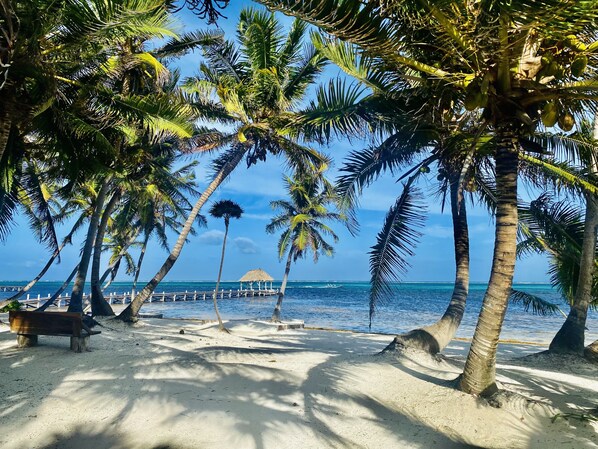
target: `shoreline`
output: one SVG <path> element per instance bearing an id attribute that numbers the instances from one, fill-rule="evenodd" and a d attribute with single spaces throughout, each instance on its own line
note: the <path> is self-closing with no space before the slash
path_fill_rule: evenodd
<path id="1" fill-rule="evenodd" d="M 420 448 L 464 448 L 468 447 L 557 449 L 562 447 L 596 449 L 597 425 L 564 419 L 551 420 L 558 412 L 575 412 L 591 406 L 598 395 L 597 366 L 576 363 L 520 357 L 537 352 L 537 346 L 509 344 L 499 346 L 497 371 L 499 383 L 511 393 L 499 397 L 499 409 L 449 386 L 461 371 L 468 345 L 453 340 L 440 360 L 409 353 L 400 358 L 376 355 L 389 343 L 387 335 L 305 329 L 277 331 L 271 326 L 250 320 L 226 321 L 232 334 L 217 332 L 217 324 L 166 318 L 150 318 L 132 326 L 104 319 L 102 333 L 91 337 L 90 352 L 78 354 L 69 351 L 69 338 L 41 336 L 39 346 L 19 350 L 6 325 L 0 325 L 0 377 L 4 383 L 0 400 L 0 445 L 5 449 L 78 449 L 87 446 L 97 449 L 193 449 L 218 445 L 223 448 L 263 449 Z"/>
<path id="2" fill-rule="evenodd" d="M 335 333 L 344 333 L 362 335 L 382 336 L 391 338 L 398 335 L 394 333 L 378 332 L 369 332 L 347 329 L 340 329 L 327 327 L 304 325 L 304 330 L 317 331 L 321 331 Z M 165 317 L 145 316 L 141 311 L 140 322 L 151 319 L 167 320 L 196 323 L 202 325 L 209 325 L 218 323 L 217 319 L 206 319 L 190 317 Z M 525 345 L 543 347 L 548 347 L 550 341 L 541 342 L 529 341 L 522 339 L 504 339 L 500 338 L 498 344 L 521 345 Z M 242 317 L 238 318 L 224 319 L 228 322 L 239 322 L 254 321 L 265 322 L 267 321 L 254 317 Z M 456 342 L 471 343 L 472 337 L 454 337 L 451 341 Z M 0 313 L 0 323 L 8 323 L 8 313 Z M 59 308 L 53 308 L 45 311 L 48 312 L 66 312 L 66 306 Z M 113 309 L 117 314 L 124 309 L 124 305 L 112 305 Z M 288 320 L 282 320 L 283 325 Z"/>

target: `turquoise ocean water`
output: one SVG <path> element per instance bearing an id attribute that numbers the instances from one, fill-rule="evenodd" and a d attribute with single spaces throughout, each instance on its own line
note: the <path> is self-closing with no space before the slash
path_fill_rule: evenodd
<path id="1" fill-rule="evenodd" d="M 283 305 L 283 319 L 303 319 L 308 326 L 368 332 L 368 302 L 369 284 L 365 282 L 332 282 L 289 282 Z M 434 322 L 443 312 L 450 298 L 453 286 L 449 283 L 406 283 L 397 285 L 395 297 L 387 303 L 379 306 L 372 323 L 371 332 L 398 333 Z M 506 316 L 501 338 L 540 342 L 549 342 L 564 320 L 561 314 L 550 316 L 537 316 L 525 312 L 521 305 L 511 304 Z M 224 319 L 253 318 L 270 318 L 276 297 L 262 298 L 238 298 L 219 300 L 219 308 Z M 194 302 L 158 303 L 146 304 L 142 310 L 163 313 L 165 317 L 211 319 L 215 318 L 211 301 L 199 301 Z M 472 337 L 486 285 L 472 283 L 465 316 L 457 336 Z M 547 284 L 520 284 L 513 287 L 529 292 L 559 305 L 566 314 L 569 307 L 561 301 L 559 293 Z M 215 287 L 214 282 L 164 282 L 158 287 L 157 292 L 209 291 Z M 61 282 L 39 282 L 29 293 L 31 298 L 43 297 L 52 293 L 60 286 Z M 591 310 L 587 326 L 589 330 L 586 335 L 588 343 L 598 337 L 598 313 Z M 131 283 L 115 283 L 106 291 L 119 293 L 131 291 Z M 239 288 L 238 282 L 224 282 L 221 287 L 226 291 Z M 1 282 L 0 285 L 23 285 L 24 283 Z M 10 296 L 12 293 L 0 293 L 0 298 Z M 280 284 L 273 283 L 275 288 Z"/>

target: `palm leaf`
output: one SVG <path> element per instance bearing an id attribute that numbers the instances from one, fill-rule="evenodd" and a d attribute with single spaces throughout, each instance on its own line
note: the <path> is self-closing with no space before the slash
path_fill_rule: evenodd
<path id="1" fill-rule="evenodd" d="M 378 233 L 376 243 L 370 252 L 370 269 L 371 281 L 369 311 L 370 326 L 378 304 L 388 300 L 393 294 L 392 282 L 397 282 L 407 272 L 409 265 L 407 258 L 413 256 L 415 247 L 422 234 L 417 229 L 422 227 L 426 216 L 421 212 L 426 208 L 422 202 L 422 193 L 412 185 L 415 178 L 411 178 L 404 184 L 402 193 L 388 212 L 382 230 Z"/>
<path id="2" fill-rule="evenodd" d="M 535 295 L 525 292 L 513 289 L 512 289 L 508 300 L 513 304 L 522 304 L 527 313 L 530 309 L 534 315 L 542 315 L 540 316 L 552 315 L 560 313 L 566 316 L 561 309 L 557 305 L 547 301 Z"/>

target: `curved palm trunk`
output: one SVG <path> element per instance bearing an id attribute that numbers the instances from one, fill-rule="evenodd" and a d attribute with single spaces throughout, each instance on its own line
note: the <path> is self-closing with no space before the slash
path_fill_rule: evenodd
<path id="1" fill-rule="evenodd" d="M 450 302 L 443 316 L 434 324 L 399 335 L 392 342 L 384 351 L 398 350 L 405 348 L 421 350 L 431 354 L 436 354 L 443 350 L 455 336 L 464 314 L 468 294 L 469 282 L 469 243 L 468 226 L 465 201 L 459 186 L 460 182 L 458 174 L 451 178 L 450 191 L 451 208 L 453 227 L 455 260 L 456 266 L 455 283 Z"/>
<path id="2" fill-rule="evenodd" d="M 138 281 L 140 275 L 140 271 L 142 264 L 146 251 L 149 240 L 149 234 L 146 234 L 140 254 L 136 267 L 134 280 L 131 292 L 131 297 L 134 298 L 136 293 L 136 289 Z"/>
<path id="3" fill-rule="evenodd" d="M 596 244 L 598 229 L 598 199 L 590 193 L 586 193 L 586 211 L 584 227 L 584 233 L 580 258 L 580 267 L 575 296 L 566 320 L 553 339 L 549 347 L 549 351 L 555 353 L 562 353 L 581 354 L 588 351 L 584 350 L 585 328 L 588 307 L 592 300 L 592 288 L 595 266 Z M 598 164 L 596 160 L 598 156 L 594 153 L 590 157 L 590 172 L 598 174 Z M 598 114 L 594 122 L 593 140 L 598 141 Z M 593 345 L 589 345 L 589 349 L 590 353 Z"/>
<path id="4" fill-rule="evenodd" d="M 584 354 L 585 328 L 588 308 L 592 300 L 592 287 L 594 278 L 597 236 L 598 228 L 598 198 L 588 193 L 586 197 L 586 210 L 582 248 L 580 258 L 579 274 L 575 296 L 566 320 L 551 342 L 548 351 L 555 353 Z M 595 138 L 598 138 L 598 119 L 596 125 Z M 596 173 L 596 162 L 592 166 L 592 171 Z"/>
<path id="5" fill-rule="evenodd" d="M 223 265 L 226 245 L 226 241 L 228 233 L 229 225 L 228 221 L 225 218 L 225 233 L 222 247 L 221 258 L 218 275 L 217 281 L 213 296 L 213 302 L 215 311 L 219 324 L 219 330 L 224 331 L 228 330 L 225 328 L 218 310 L 217 298 Z"/>
<path id="6" fill-rule="evenodd" d="M 91 304 L 92 316 L 113 316 L 114 312 L 109 304 L 104 298 L 102 291 L 102 282 L 99 275 L 101 262 L 101 257 L 103 246 L 103 242 L 109 219 L 120 198 L 120 192 L 116 192 L 109 201 L 104 211 L 96 233 L 93 256 L 91 275 Z"/>
<path id="7" fill-rule="evenodd" d="M 17 300 L 30 290 L 45 274 L 52 265 L 64 247 L 67 243 L 66 239 L 54 252 L 46 264 L 35 278 L 30 281 L 21 291 L 6 300 L 9 301 Z M 2 302 L 0 302 L 0 309 L 2 306 Z"/>
<path id="8" fill-rule="evenodd" d="M 132 322 L 136 320 L 137 315 L 143 304 L 149 297 L 161 281 L 167 274 L 178 259 L 187 237 L 193 225 L 198 214 L 205 203 L 216 189 L 230 174 L 235 169 L 242 159 L 245 153 L 245 148 L 239 148 L 225 165 L 221 169 L 199 198 L 186 221 L 176 242 L 170 254 L 162 266 L 156 274 L 137 296 L 131 302 L 127 308 L 118 316 L 118 319 L 128 322 Z"/>
<path id="9" fill-rule="evenodd" d="M 283 298 L 285 294 L 288 277 L 290 271 L 292 260 L 293 252 L 291 249 L 288 256 L 284 274 L 280 290 L 278 295 L 278 299 L 273 312 L 271 319 L 272 322 L 280 322 L 280 315 Z"/>
<path id="10" fill-rule="evenodd" d="M 585 348 L 584 353 L 584 357 L 590 361 L 596 363 L 598 363 L 598 340 L 596 340 Z"/>
<path id="11" fill-rule="evenodd" d="M 55 302 L 55 301 L 68 286 L 78 271 L 79 265 L 78 263 L 74 268 L 71 273 L 61 286 L 43 305 L 35 310 L 41 312 L 47 309 L 51 305 Z"/>
<path id="12" fill-rule="evenodd" d="M 91 217 L 87 235 L 76 278 L 71 297 L 71 302 L 67 311 L 83 313 L 82 301 L 83 297 L 83 291 L 94 244 L 94 240 L 96 235 L 105 200 L 109 188 L 109 184 L 106 179 L 102 185 L 98 194 L 94 211 Z"/>
<path id="13" fill-rule="evenodd" d="M 62 244 L 56 249 L 46 264 L 35 278 L 30 281 L 21 291 L 6 300 L 8 301 L 17 300 L 30 290 L 45 274 L 52 265 L 56 259 L 60 254 L 62 250 L 67 244 L 71 244 L 72 237 L 78 226 L 78 224 L 75 224 L 67 236 L 63 240 Z M 3 302 L 0 302 L 0 308 L 4 307 L 3 306 Z"/>
<path id="14" fill-rule="evenodd" d="M 498 146 L 495 157 L 496 167 L 497 202 L 495 240 L 492 269 L 490 278 L 463 373 L 459 381 L 459 387 L 465 392 L 476 395 L 490 395 L 496 392 L 495 374 L 496 352 L 511 289 L 516 259 L 517 229 L 518 220 L 517 201 L 518 153 L 518 140 L 511 132 L 498 130 Z"/>

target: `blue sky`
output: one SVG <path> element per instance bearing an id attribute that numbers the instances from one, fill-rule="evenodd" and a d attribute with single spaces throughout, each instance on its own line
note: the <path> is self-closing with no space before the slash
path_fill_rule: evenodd
<path id="1" fill-rule="evenodd" d="M 278 261 L 276 246 L 278 238 L 265 233 L 265 227 L 272 215 L 268 202 L 284 198 L 282 161 L 274 157 L 265 162 L 247 169 L 243 165 L 238 168 L 234 176 L 213 195 L 212 200 L 233 199 L 245 209 L 244 217 L 231 223 L 223 276 L 224 280 L 238 280 L 248 269 L 263 268 L 276 279 L 281 279 L 284 266 Z M 365 280 L 369 278 L 368 253 L 383 222 L 385 214 L 401 191 L 401 185 L 390 176 L 385 176 L 364 192 L 358 214 L 361 231 L 357 237 L 353 237 L 345 230 L 337 226 L 336 230 L 340 238 L 334 258 L 322 257 L 315 266 L 311 259 L 299 260 L 291 270 L 290 280 Z M 416 255 L 411 261 L 412 268 L 404 279 L 408 281 L 452 281 L 454 275 L 451 220 L 449 211 L 441 212 L 438 198 L 428 196 L 428 217 Z M 184 248 L 179 260 L 165 280 L 211 280 L 216 278 L 224 229 L 223 222 L 208 217 L 208 228 L 200 230 Z M 8 239 L 1 247 L 0 280 L 27 280 L 34 277 L 49 257 L 49 252 L 35 240 L 24 218 L 20 218 Z M 469 206 L 469 219 L 471 246 L 471 281 L 486 282 L 489 276 L 494 235 L 493 222 L 482 208 Z M 78 253 L 86 234 L 83 230 L 73 238 L 74 245 L 64 250 L 61 263 L 53 265 L 44 280 L 63 280 L 77 263 Z M 536 256 L 517 262 L 515 282 L 547 282 L 545 257 Z M 362 148 L 367 142 L 333 141 L 321 149 L 334 158 L 335 165 L 330 172 L 334 175 L 348 151 Z M 154 242 L 148 250 L 140 279 L 151 279 L 168 254 Z M 225 12 L 229 19 L 219 21 L 219 25 L 228 36 L 233 36 L 238 13 L 242 6 L 255 6 L 252 2 L 232 2 Z M 178 63 L 184 76 L 193 74 L 199 60 L 197 53 L 185 57 Z M 187 29 L 205 27 L 204 23 L 184 10 L 179 17 Z M 201 188 L 207 185 L 208 158 L 202 158 L 197 173 Z M 341 75 L 337 68 L 329 67 L 321 78 L 325 80 Z M 122 272 L 117 280 L 129 280 Z M 176 236 L 172 235 L 169 243 L 174 244 Z M 282 23 L 289 24 L 291 19 L 284 18 Z M 63 236 L 69 230 L 61 228 Z M 206 216 L 209 205 L 203 211 Z"/>

